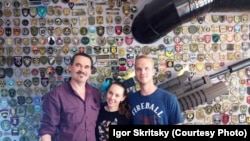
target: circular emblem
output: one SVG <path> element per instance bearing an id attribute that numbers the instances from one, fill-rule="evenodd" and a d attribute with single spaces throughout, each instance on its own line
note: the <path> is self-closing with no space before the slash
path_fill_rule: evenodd
<path id="1" fill-rule="evenodd" d="M 4 137 L 2 141 L 12 141 L 10 137 Z"/>
<path id="2" fill-rule="evenodd" d="M 27 96 L 26 99 L 26 103 L 28 104 L 32 104 L 33 102 L 33 98 L 31 96 Z"/>
<path id="3" fill-rule="evenodd" d="M 1 122 L 1 126 L 2 130 L 7 131 L 11 128 L 11 125 L 9 120 L 2 120 Z"/>
<path id="4" fill-rule="evenodd" d="M 143 49 L 141 50 L 144 55 L 148 55 L 151 51 L 151 48 L 149 46 L 145 46 L 141 48 Z"/>
<path id="5" fill-rule="evenodd" d="M 85 45 L 89 44 L 89 40 L 90 41 L 88 37 L 84 36 L 86 37 L 82 37 L 81 42 L 84 46 Z"/>

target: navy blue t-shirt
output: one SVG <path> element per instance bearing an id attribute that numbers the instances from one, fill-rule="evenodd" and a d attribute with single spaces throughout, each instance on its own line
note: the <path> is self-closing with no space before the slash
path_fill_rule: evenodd
<path id="1" fill-rule="evenodd" d="M 109 112 L 104 109 L 104 107 L 106 104 L 102 104 L 97 121 L 96 126 L 96 137 L 97 141 L 109 140 L 109 126 L 112 125 L 125 125 L 132 124 L 132 122 L 131 120 L 126 118 L 125 115 L 122 115 L 118 113 L 118 111 L 113 112 Z"/>

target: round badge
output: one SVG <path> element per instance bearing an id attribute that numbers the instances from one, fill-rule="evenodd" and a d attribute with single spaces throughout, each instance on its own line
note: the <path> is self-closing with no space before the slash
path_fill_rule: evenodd
<path id="1" fill-rule="evenodd" d="M 10 88 L 12 89 L 9 89 L 9 94 L 10 98 L 14 98 L 16 95 L 16 90 L 14 88 Z"/>
<path id="2" fill-rule="evenodd" d="M 32 81 L 30 79 L 26 79 L 26 81 L 25 79 L 23 83 L 24 85 L 24 86 L 28 88 L 29 87 L 32 85 Z"/>
<path id="3" fill-rule="evenodd" d="M 80 32 L 81 35 L 86 35 L 88 33 L 88 29 L 85 27 L 81 27 Z"/>
<path id="4" fill-rule="evenodd" d="M 12 141 L 10 137 L 4 137 L 2 141 Z"/>
<path id="5" fill-rule="evenodd" d="M 22 88 L 18 88 L 16 91 L 17 95 L 23 95 L 24 91 L 24 89 Z"/>
<path id="6" fill-rule="evenodd" d="M 144 55 L 148 55 L 151 51 L 151 48 L 149 46 L 145 46 L 141 48 L 143 49 L 141 50 Z"/>
<path id="7" fill-rule="evenodd" d="M 26 103 L 28 104 L 32 104 L 33 102 L 33 98 L 31 96 L 27 96 L 26 99 Z"/>
<path id="8" fill-rule="evenodd" d="M 85 45 L 89 44 L 89 40 L 90 41 L 88 37 L 84 36 L 86 37 L 82 37 L 81 42 L 84 46 Z"/>
<path id="9" fill-rule="evenodd" d="M 190 25 L 188 28 L 189 33 L 191 34 L 195 34 L 197 31 L 197 27 L 194 25 Z"/>
<path id="10" fill-rule="evenodd" d="M 6 89 L 1 89 L 1 96 L 3 97 L 7 97 L 8 93 L 8 90 Z"/>

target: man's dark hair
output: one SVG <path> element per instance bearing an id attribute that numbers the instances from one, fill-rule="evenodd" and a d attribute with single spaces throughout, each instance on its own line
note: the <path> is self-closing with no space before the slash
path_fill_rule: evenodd
<path id="1" fill-rule="evenodd" d="M 81 52 L 74 54 L 72 58 L 71 59 L 70 65 L 71 64 L 72 66 L 74 62 L 76 57 L 79 56 L 83 56 L 89 58 L 91 62 L 91 68 L 93 68 L 93 60 L 91 56 L 82 52 Z"/>

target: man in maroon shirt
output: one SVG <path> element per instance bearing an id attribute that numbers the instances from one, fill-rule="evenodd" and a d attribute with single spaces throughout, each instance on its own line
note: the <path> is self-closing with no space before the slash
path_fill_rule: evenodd
<path id="1" fill-rule="evenodd" d="M 101 95 L 99 91 L 94 87 L 87 83 L 87 81 L 91 74 L 91 70 L 93 66 L 93 62 L 92 58 L 88 55 L 83 53 L 76 53 L 72 58 L 69 66 L 69 70 L 71 73 L 71 77 L 68 81 L 61 84 L 54 88 L 43 97 L 43 102 L 42 106 L 43 114 L 39 131 L 40 141 L 45 141 L 96 141 L 95 136 L 95 129 L 97 117 L 99 113 L 101 99 Z"/>

